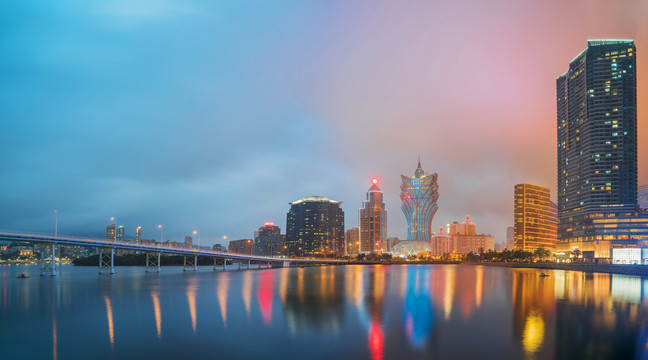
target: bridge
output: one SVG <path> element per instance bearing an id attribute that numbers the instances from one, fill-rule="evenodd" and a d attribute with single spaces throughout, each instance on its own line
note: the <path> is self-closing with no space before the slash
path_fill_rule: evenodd
<path id="1" fill-rule="evenodd" d="M 198 256 L 214 258 L 214 270 L 227 270 L 227 261 L 238 264 L 238 269 L 244 268 L 249 269 L 254 262 L 258 265 L 257 269 L 266 268 L 311 265 L 333 265 L 346 264 L 347 260 L 330 259 L 273 257 L 195 249 L 167 247 L 160 243 L 152 244 L 142 244 L 84 237 L 64 236 L 37 234 L 5 232 L 0 232 L 0 241 L 11 241 L 35 243 L 39 245 L 35 250 L 40 253 L 39 264 L 42 276 L 48 274 L 56 276 L 56 245 L 94 247 L 99 250 L 99 260 L 98 264 L 99 274 L 107 273 L 114 274 L 114 260 L 115 250 L 120 249 L 146 253 L 146 271 L 161 271 L 161 254 L 171 254 L 184 256 L 184 270 L 192 269 L 197 271 Z"/>

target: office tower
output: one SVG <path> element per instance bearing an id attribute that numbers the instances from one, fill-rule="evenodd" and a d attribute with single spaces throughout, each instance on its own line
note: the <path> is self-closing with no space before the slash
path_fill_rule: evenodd
<path id="1" fill-rule="evenodd" d="M 648 185 L 643 185 L 638 188 L 638 205 L 641 209 L 648 210 Z"/>
<path id="2" fill-rule="evenodd" d="M 136 229 L 136 243 L 141 243 L 141 226 L 138 226 Z"/>
<path id="3" fill-rule="evenodd" d="M 118 241 L 123 242 L 125 237 L 124 236 L 124 226 L 118 226 L 116 230 L 116 241 Z"/>
<path id="4" fill-rule="evenodd" d="M 483 234 L 477 234 L 476 229 L 476 224 L 470 221 L 470 216 L 467 214 L 466 219 L 463 223 L 454 222 L 448 226 L 448 234 L 451 239 L 449 247 L 452 253 L 455 253 L 459 255 L 465 255 L 471 252 L 476 253 L 482 253 L 490 250 L 494 250 L 494 236 Z"/>
<path id="5" fill-rule="evenodd" d="M 286 245 L 290 256 L 310 256 L 335 254 L 344 255 L 344 213 L 341 207 L 342 202 L 331 200 L 322 196 L 309 196 L 291 203 L 291 207 L 287 215 Z"/>
<path id="6" fill-rule="evenodd" d="M 279 227 L 275 226 L 273 222 L 267 222 L 255 232 L 256 237 L 255 240 L 255 254 L 267 256 L 277 256 L 283 254 L 283 246 L 284 246 Z"/>
<path id="7" fill-rule="evenodd" d="M 360 246 L 359 239 L 359 228 L 352 228 L 345 231 L 345 240 L 347 255 L 358 255 Z"/>
<path id="8" fill-rule="evenodd" d="M 377 251 L 387 251 L 387 218 L 387 214 L 383 200 L 383 191 L 377 186 L 378 180 L 374 178 L 371 186 L 366 195 L 366 201 L 363 202 L 363 206 L 359 210 L 359 230 L 360 252 L 367 253 Z"/>
<path id="9" fill-rule="evenodd" d="M 235 253 L 251 255 L 253 254 L 253 249 L 254 243 L 252 239 L 243 239 L 239 240 L 235 240 L 229 241 L 228 248 L 229 253 Z"/>
<path id="10" fill-rule="evenodd" d="M 514 188 L 514 248 L 520 250 L 533 251 L 540 247 L 544 247 L 553 251 L 556 247 L 556 230 L 557 226 L 555 205 L 550 201 L 550 189 L 545 187 L 531 184 L 517 184 Z"/>
<path id="11" fill-rule="evenodd" d="M 646 217 L 639 210 L 637 203 L 637 120 L 636 97 L 636 48 L 633 40 L 590 40 L 586 49 L 570 62 L 568 71 L 556 79 L 557 99 L 558 195 L 558 210 L 557 251 L 568 251 L 578 247 L 586 258 L 610 258 L 610 247 L 637 246 L 639 240 L 648 236 L 648 225 Z"/>
<path id="12" fill-rule="evenodd" d="M 413 176 L 409 177 L 401 175 L 402 182 L 401 187 L 401 198 L 402 204 L 401 208 L 408 222 L 408 229 L 407 240 L 422 241 L 429 242 L 431 234 L 431 226 L 432 220 L 438 208 L 437 204 L 438 194 L 437 174 L 427 174 L 421 167 L 419 158 L 418 166 Z"/>
<path id="13" fill-rule="evenodd" d="M 193 247 L 193 240 L 191 236 L 185 236 L 184 241 L 183 247 L 189 249 Z"/>
<path id="14" fill-rule="evenodd" d="M 513 250 L 514 248 L 514 227 L 507 227 L 506 236 L 506 248 L 509 250 Z"/>
<path id="15" fill-rule="evenodd" d="M 106 239 L 108 240 L 115 241 L 116 239 L 116 226 L 115 224 L 111 224 L 106 227 Z"/>

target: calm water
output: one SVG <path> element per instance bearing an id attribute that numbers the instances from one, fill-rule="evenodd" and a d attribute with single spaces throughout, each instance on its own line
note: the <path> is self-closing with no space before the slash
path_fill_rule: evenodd
<path id="1" fill-rule="evenodd" d="M 351 266 L 214 272 L 209 268 L 183 273 L 180 267 L 167 267 L 160 273 L 145 273 L 143 267 L 119 267 L 115 275 L 97 275 L 95 268 L 60 266 L 58 276 L 39 278 L 36 266 L 0 266 L 0 358 L 67 359 L 99 358 L 124 359 L 218 358 L 223 359 L 398 359 L 441 358 L 474 359 L 533 358 L 596 359 L 648 358 L 647 279 L 631 276 L 552 271 L 550 278 L 540 278 L 538 270 L 456 265 L 422 266 Z M 21 272 L 31 275 L 31 279 L 16 279 Z"/>

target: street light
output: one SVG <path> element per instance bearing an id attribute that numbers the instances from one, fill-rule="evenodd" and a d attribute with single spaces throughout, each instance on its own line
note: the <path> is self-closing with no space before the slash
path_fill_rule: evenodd
<path id="1" fill-rule="evenodd" d="M 57 236 L 58 220 L 58 210 L 55 209 L 54 211 L 55 215 L 55 237 Z"/>
<path id="2" fill-rule="evenodd" d="M 200 234 L 197 230 L 193 230 L 193 235 L 197 235 L 198 239 L 198 244 L 197 246 L 199 250 L 200 247 Z"/>

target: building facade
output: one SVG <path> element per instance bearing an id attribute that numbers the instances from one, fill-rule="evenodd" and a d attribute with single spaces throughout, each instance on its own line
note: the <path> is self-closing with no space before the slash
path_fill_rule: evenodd
<path id="1" fill-rule="evenodd" d="M 121 226 L 121 225 L 117 227 L 116 232 L 116 241 L 123 242 L 125 238 L 125 233 L 124 226 Z"/>
<path id="2" fill-rule="evenodd" d="M 641 209 L 646 210 L 648 210 L 648 185 L 643 185 L 638 188 L 638 205 Z"/>
<path id="3" fill-rule="evenodd" d="M 544 247 L 555 251 L 556 245 L 557 217 L 555 204 L 550 199 L 550 189 L 542 186 L 531 184 L 517 184 L 514 188 L 514 248 L 520 250 L 533 251 L 538 248 Z"/>
<path id="4" fill-rule="evenodd" d="M 291 203 L 291 207 L 287 215 L 286 240 L 287 251 L 289 256 L 302 257 L 334 255 L 344 255 L 344 213 L 341 207 L 342 202 L 332 200 L 322 196 L 309 196 Z"/>
<path id="5" fill-rule="evenodd" d="M 465 255 L 471 252 L 476 253 L 482 253 L 495 248 L 494 243 L 494 236 L 483 234 L 477 234 L 476 228 L 476 224 L 470 221 L 470 216 L 467 214 L 466 219 L 463 223 L 454 222 L 448 226 L 448 234 L 451 239 L 450 248 L 452 253 L 459 255 Z"/>
<path id="6" fill-rule="evenodd" d="M 235 240 L 229 241 L 228 246 L 228 250 L 230 253 L 234 253 L 252 255 L 253 251 L 254 243 L 252 239 L 241 239 L 239 240 Z"/>
<path id="7" fill-rule="evenodd" d="M 138 226 L 136 229 L 136 243 L 140 244 L 142 239 L 141 238 L 141 226 Z"/>
<path id="8" fill-rule="evenodd" d="M 372 178 L 372 185 L 366 195 L 366 201 L 363 202 L 363 206 L 359 210 L 359 234 L 360 252 L 367 253 L 377 251 L 387 251 L 387 214 L 384 203 L 382 190 L 377 186 L 378 180 Z"/>
<path id="9" fill-rule="evenodd" d="M 427 174 L 421 167 L 419 158 L 418 166 L 413 176 L 409 177 L 401 175 L 401 199 L 402 203 L 401 208 L 405 216 L 408 223 L 408 227 L 407 240 L 429 242 L 431 237 L 431 226 L 433 218 L 438 208 L 437 202 L 439 194 L 438 193 L 437 174 Z"/>
<path id="10" fill-rule="evenodd" d="M 359 240 L 359 228 L 352 228 L 345 231 L 345 240 L 347 255 L 355 255 L 359 254 L 360 245 Z"/>
<path id="11" fill-rule="evenodd" d="M 115 241 L 116 239 L 116 226 L 115 224 L 111 224 L 106 227 L 106 239 L 111 241 Z"/>
<path id="12" fill-rule="evenodd" d="M 439 227 L 439 232 L 433 235 L 431 239 L 431 257 L 440 257 L 445 254 L 449 254 L 453 252 L 452 245 L 452 238 L 444 231 L 443 227 Z"/>
<path id="13" fill-rule="evenodd" d="M 193 240 L 191 236 L 185 236 L 184 241 L 183 247 L 189 249 L 193 247 Z"/>
<path id="14" fill-rule="evenodd" d="M 586 257 L 599 258 L 610 258 L 611 247 L 633 247 L 648 236 L 648 219 L 637 205 L 637 120 L 636 97 L 636 48 L 633 40 L 590 40 L 586 49 L 570 62 L 568 71 L 556 79 L 558 164 L 557 168 L 558 210 L 557 250 L 566 252 L 578 247 Z"/>
<path id="15" fill-rule="evenodd" d="M 283 254 L 284 238 L 281 234 L 280 228 L 272 222 L 267 222 L 255 232 L 255 254 L 267 256 L 278 256 Z"/>

